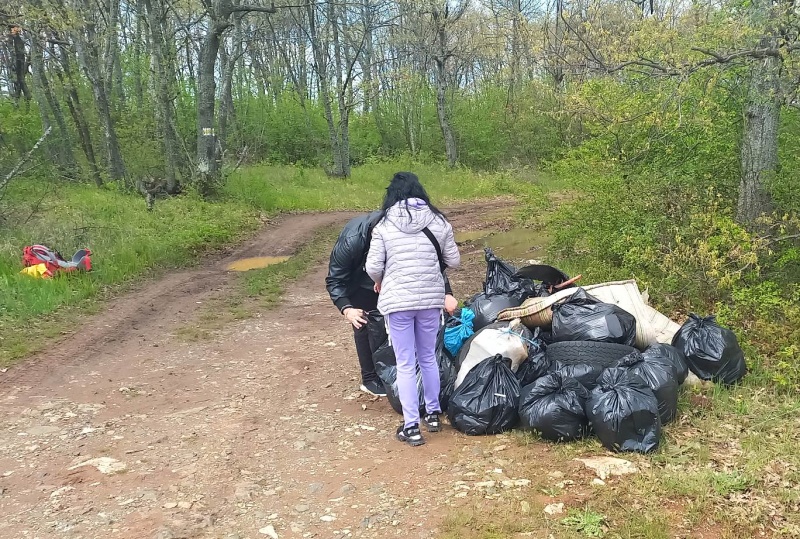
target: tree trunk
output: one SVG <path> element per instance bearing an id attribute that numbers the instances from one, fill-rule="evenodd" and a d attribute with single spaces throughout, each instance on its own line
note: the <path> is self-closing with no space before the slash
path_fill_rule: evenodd
<path id="1" fill-rule="evenodd" d="M 104 138 L 110 175 L 113 180 L 122 181 L 129 187 L 124 163 L 119 146 L 114 123 L 111 112 L 103 75 L 100 70 L 99 62 L 96 45 L 97 39 L 94 24 L 88 21 L 88 16 L 85 25 L 86 35 L 76 35 L 75 43 L 79 60 L 92 88 Z"/>
<path id="2" fill-rule="evenodd" d="M 45 98 L 42 86 L 39 82 L 39 77 L 43 70 L 42 52 L 38 46 L 38 42 L 35 35 L 31 38 L 30 57 L 30 63 L 33 70 L 32 72 L 34 84 L 32 86 L 32 95 L 37 104 L 42 124 L 42 128 L 43 132 L 52 132 L 52 123 L 49 104 Z M 52 140 L 47 140 L 42 143 L 42 147 L 43 151 L 47 156 L 48 161 L 52 163 L 58 163 L 58 150 Z"/>
<path id="3" fill-rule="evenodd" d="M 220 61 L 222 64 L 222 86 L 219 117 L 219 131 L 218 136 L 220 151 L 224 157 L 228 142 L 228 132 L 230 124 L 235 124 L 236 116 L 232 90 L 233 84 L 233 76 L 236 69 L 236 64 L 241 54 L 243 38 L 241 24 L 240 18 L 236 23 L 236 31 L 231 41 L 234 45 L 230 55 L 223 45 L 220 50 Z"/>
<path id="4" fill-rule="evenodd" d="M 27 103 L 30 103 L 31 95 L 26 79 L 28 71 L 28 60 L 24 42 L 21 36 L 22 28 L 18 26 L 13 26 L 10 28 L 9 39 L 12 44 L 12 56 L 11 84 L 12 96 L 16 105 L 23 95 Z"/>
<path id="5" fill-rule="evenodd" d="M 509 75 L 507 108 L 511 113 L 513 118 L 516 118 L 517 108 L 516 90 L 519 74 L 520 54 L 521 56 L 520 45 L 520 27 L 522 15 L 521 0 L 512 0 L 512 25 L 510 71 Z"/>
<path id="6" fill-rule="evenodd" d="M 300 90 L 304 96 L 304 100 L 309 98 L 309 89 L 311 82 L 309 73 L 307 68 L 308 64 L 305 60 L 307 53 L 305 40 L 302 38 L 298 44 L 299 49 L 298 54 L 304 60 L 298 62 L 298 75 L 297 75 L 300 86 L 299 92 Z"/>
<path id="7" fill-rule="evenodd" d="M 373 57 L 372 8 L 370 4 L 370 0 L 363 0 L 361 9 L 365 35 L 365 45 L 361 64 L 364 82 L 364 98 L 363 113 L 368 114 L 374 110 L 373 103 L 373 99 L 377 97 L 377 93 L 374 88 Z"/>
<path id="8" fill-rule="evenodd" d="M 447 101 L 447 62 L 452 53 L 448 46 L 448 39 L 449 11 L 446 7 L 443 13 L 437 9 L 432 12 L 432 21 L 435 29 L 436 53 L 434 57 L 435 68 L 435 79 L 437 94 L 437 114 L 444 141 L 447 160 L 450 167 L 455 167 L 458 161 L 458 155 L 456 142 L 449 116 Z M 463 10 L 458 14 L 454 16 L 455 21 L 463 14 Z M 466 4 L 463 4 L 465 10 Z"/>
<path id="9" fill-rule="evenodd" d="M 196 96 L 198 91 L 193 58 L 191 52 L 192 49 L 190 40 L 187 36 L 184 46 L 184 51 L 186 59 L 186 66 L 188 74 L 188 78 L 189 86 L 193 92 Z"/>
<path id="10" fill-rule="evenodd" d="M 147 16 L 151 45 L 151 77 L 153 81 L 154 102 L 156 106 L 157 127 L 161 134 L 166 167 L 165 171 L 166 191 L 171 194 L 177 193 L 180 189 L 180 183 L 178 178 L 181 168 L 180 161 L 180 152 L 175 125 L 175 114 L 173 102 L 173 91 L 172 84 L 174 73 L 173 65 L 167 43 L 164 36 L 164 29 L 162 25 L 166 22 L 166 10 L 161 0 L 144 0 L 144 5 L 147 11 Z"/>
<path id="11" fill-rule="evenodd" d="M 120 0 L 110 0 L 105 4 L 108 8 L 106 15 L 107 19 L 106 32 L 106 41 L 102 58 L 104 62 L 102 76 L 106 93 L 111 99 L 115 110 L 120 110 L 124 102 L 123 89 L 120 85 L 115 85 L 114 69 L 119 60 L 118 48 L 118 33 L 120 9 Z"/>
<path id="12" fill-rule="evenodd" d="M 142 1 L 140 0 L 137 3 L 136 25 L 133 43 L 134 71 L 133 75 L 134 81 L 134 91 L 137 111 L 142 112 L 144 109 L 144 85 L 142 79 L 142 49 L 143 33 L 142 28 L 145 23 L 145 14 Z"/>
<path id="13" fill-rule="evenodd" d="M 336 126 L 333 115 L 332 108 L 332 98 L 330 94 L 330 88 L 329 83 L 321 78 L 319 82 L 320 90 L 323 99 L 324 113 L 328 127 L 333 163 L 333 169 L 329 171 L 331 175 L 338 177 L 343 176 L 341 154 Z"/>
<path id="14" fill-rule="evenodd" d="M 343 47 L 340 39 L 339 24 L 339 19 L 335 9 L 334 2 L 328 2 L 328 16 L 332 29 L 335 66 L 334 64 L 339 119 L 337 131 L 340 167 L 334 171 L 335 175 L 346 178 L 350 176 L 349 122 L 350 109 L 347 100 L 348 89 L 351 85 L 349 74 L 349 67 L 352 61 L 348 61 L 348 74 L 344 74 L 345 66 L 343 62 Z M 343 81 L 343 73 L 346 77 Z"/>
<path id="15" fill-rule="evenodd" d="M 418 151 L 414 126 L 414 121 L 413 112 L 409 112 L 407 116 L 407 135 L 409 147 L 412 155 L 417 155 Z"/>
<path id="16" fill-rule="evenodd" d="M 115 94 L 119 104 L 117 108 L 123 110 L 128 106 L 126 105 L 127 99 L 125 92 L 124 79 L 122 68 L 122 61 L 117 52 L 114 70 L 115 86 Z"/>
<path id="17" fill-rule="evenodd" d="M 198 190 L 203 197 L 213 193 L 221 183 L 220 156 L 215 127 L 216 84 L 215 80 L 216 64 L 222 35 L 229 26 L 231 15 L 237 12 L 250 12 L 275 13 L 275 7 L 251 6 L 234 6 L 230 0 L 221 0 L 215 3 L 215 11 L 209 14 L 209 28 L 202 42 L 199 61 L 197 99 L 198 137 L 197 146 Z"/>
<path id="18" fill-rule="evenodd" d="M 772 201 L 767 185 L 776 175 L 778 164 L 778 138 L 780 119 L 780 76 L 781 62 L 779 58 L 770 56 L 756 61 L 751 69 L 751 80 L 744 113 L 743 137 L 741 151 L 741 175 L 738 200 L 737 221 L 745 225 L 753 225 L 760 216 L 773 210 Z"/>
<path id="19" fill-rule="evenodd" d="M 324 55 L 328 44 L 323 44 L 318 34 L 316 24 L 316 4 L 311 0 L 307 0 L 306 9 L 308 17 L 309 35 L 313 52 L 320 94 L 323 102 L 324 112 L 328 128 L 331 151 L 333 162 L 333 169 L 326 172 L 334 176 L 343 176 L 342 165 L 338 136 L 332 110 L 332 99 L 328 77 L 327 60 Z"/>
<path id="20" fill-rule="evenodd" d="M 55 152 L 55 161 L 63 173 L 74 180 L 77 170 L 77 165 L 73 151 L 71 138 L 62 109 L 58 101 L 54 96 L 45 70 L 43 55 L 43 49 L 35 35 L 31 40 L 31 60 L 34 77 L 38 87 L 38 92 L 41 96 L 40 103 L 45 130 L 50 126 L 50 120 L 46 111 L 50 112 L 58 129 L 58 140 L 47 145 Z"/>
<path id="21" fill-rule="evenodd" d="M 549 51 L 550 57 L 550 71 L 553 78 L 554 90 L 560 93 L 564 88 L 564 72 L 563 65 L 565 24 L 563 18 L 564 4 L 564 0 L 556 0 L 555 6 L 556 10 L 555 14 L 554 27 L 553 44 Z"/>
<path id="22" fill-rule="evenodd" d="M 349 178 L 351 174 L 350 154 L 349 135 L 349 119 L 350 111 L 344 96 L 344 89 L 339 94 L 339 106 L 340 114 L 339 129 L 340 137 L 339 146 L 341 165 L 341 177 Z"/>
<path id="23" fill-rule="evenodd" d="M 437 100 L 437 114 L 444 141 L 447 160 L 450 167 L 455 167 L 458 161 L 458 156 L 455 138 L 451 125 L 447 109 L 446 96 L 447 89 L 445 68 L 443 60 L 437 58 L 435 62 L 437 67 L 436 72 Z"/>
<path id="24" fill-rule="evenodd" d="M 79 96 L 73 77 L 70 58 L 66 50 L 61 47 L 59 56 L 63 72 L 63 76 L 60 71 L 57 72 L 62 85 L 67 89 L 67 103 L 72 117 L 77 129 L 81 146 L 90 168 L 94 182 L 100 188 L 103 184 L 103 180 L 97 162 L 87 122 L 83 113 L 82 107 L 80 103 Z"/>
<path id="25" fill-rule="evenodd" d="M 228 26 L 212 20 L 209 30 L 202 42 L 198 74 L 197 111 L 198 138 L 197 146 L 198 190 L 202 196 L 208 196 L 218 187 L 220 180 L 220 170 L 215 129 L 215 95 L 216 89 L 215 76 L 216 62 L 219 51 L 221 35 Z"/>
<path id="26" fill-rule="evenodd" d="M 750 71 L 750 81 L 745 105 L 741 152 L 741 174 L 736 218 L 739 223 L 748 226 L 755 226 L 757 218 L 773 211 L 771 196 L 767 184 L 774 179 L 778 168 L 778 138 L 780 119 L 781 97 L 781 77 L 782 59 L 778 56 L 768 55 L 763 58 L 753 60 Z M 776 50 L 778 45 L 775 30 L 779 13 L 769 0 L 753 0 L 750 9 L 750 18 L 753 25 L 764 29 L 759 45 L 761 49 Z"/>

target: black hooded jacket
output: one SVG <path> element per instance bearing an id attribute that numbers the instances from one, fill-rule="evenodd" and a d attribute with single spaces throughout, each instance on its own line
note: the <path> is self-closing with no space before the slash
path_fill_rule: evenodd
<path id="1" fill-rule="evenodd" d="M 381 217 L 381 211 L 376 211 L 365 215 L 354 218 L 347 223 L 338 238 L 331 252 L 326 287 L 333 302 L 340 311 L 352 306 L 350 296 L 362 290 L 374 293 L 373 289 L 374 283 L 367 274 L 364 268 L 373 229 Z M 449 282 L 445 276 L 445 288 L 447 294 L 453 294 Z"/>

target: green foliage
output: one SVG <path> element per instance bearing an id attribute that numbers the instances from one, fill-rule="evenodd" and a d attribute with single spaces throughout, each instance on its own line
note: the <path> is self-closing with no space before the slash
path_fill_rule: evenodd
<path id="1" fill-rule="evenodd" d="M 471 95 L 456 96 L 454 103 L 454 123 L 458 137 L 460 159 L 465 165 L 481 169 L 494 169 L 506 167 L 514 163 L 535 164 L 543 160 L 550 160 L 559 154 L 562 143 L 560 122 L 554 120 L 554 112 L 558 105 L 551 89 L 540 83 L 532 83 L 521 89 L 521 95 L 517 96 L 520 105 L 509 103 L 508 87 L 486 85 L 479 91 Z"/>
<path id="2" fill-rule="evenodd" d="M 567 113 L 580 116 L 583 141 L 546 167 L 548 172 L 572 194 L 551 212 L 546 223 L 552 234 L 551 257 L 570 274 L 582 273 L 588 282 L 634 278 L 648 291 L 656 307 L 678 319 L 690 311 L 719 314 L 720 321 L 736 331 L 746 352 L 755 383 L 768 381 L 780 389 L 792 390 L 800 386 L 800 374 L 796 366 L 800 268 L 797 174 L 800 169 L 796 140 L 800 140 L 800 114 L 786 110 L 781 127 L 781 169 L 769 186 L 782 213 L 764 221 L 756 231 L 743 228 L 734 220 L 739 180 L 738 134 L 741 128 L 742 69 L 704 70 L 680 79 L 648 77 L 628 71 L 615 78 L 595 78 L 569 88 L 564 101 Z M 679 37 L 653 34 L 655 38 L 675 39 Z M 645 39 L 636 46 L 648 46 Z"/>
<path id="3" fill-rule="evenodd" d="M 582 273 L 588 282 L 636 278 L 642 289 L 647 289 L 655 306 L 676 319 L 693 310 L 703 314 L 718 313 L 720 322 L 736 331 L 744 348 L 756 381 L 764 377 L 781 389 L 796 390 L 800 385 L 800 371 L 794 362 L 800 324 L 800 294 L 797 283 L 797 261 L 795 251 L 772 243 L 770 237 L 747 231 L 733 220 L 733 204 L 715 189 L 689 185 L 677 191 L 671 199 L 666 200 L 657 194 L 669 189 L 643 173 L 623 177 L 614 172 L 596 173 L 569 183 L 580 187 L 580 197 L 563 205 L 550 219 L 548 225 L 554 235 L 550 253 L 569 274 Z M 791 218 L 770 226 L 773 234 L 792 236 L 788 232 L 799 228 Z"/>
<path id="4" fill-rule="evenodd" d="M 605 517 L 587 508 L 583 511 L 571 510 L 568 516 L 560 521 L 563 525 L 587 537 L 601 538 L 605 536 Z"/>
<path id="5" fill-rule="evenodd" d="M 249 145 L 252 150 L 252 158 L 258 161 L 267 160 L 279 163 L 302 163 L 310 165 L 318 165 L 326 154 L 328 137 L 327 129 L 321 104 L 311 101 L 300 102 L 295 92 L 286 90 L 274 101 L 253 97 L 247 98 L 238 103 L 237 118 L 237 128 L 234 135 L 239 141 L 240 145 Z"/>
<path id="6" fill-rule="evenodd" d="M 452 169 L 440 164 L 429 164 L 409 157 L 385 161 L 376 159 L 354 170 L 350 179 L 329 178 L 319 169 L 311 169 L 300 166 L 259 165 L 239 171 L 231 176 L 226 187 L 226 193 L 232 198 L 243 201 L 260 210 L 301 211 L 358 209 L 371 210 L 380 206 L 386 188 L 394 173 L 403 170 L 411 170 L 417 174 L 434 202 L 439 205 L 476 198 L 487 198 L 505 194 L 523 193 L 526 189 L 526 182 L 516 181 L 509 174 L 472 172 L 466 169 Z"/>
<path id="7" fill-rule="evenodd" d="M 785 109 L 782 115 L 782 121 L 779 142 L 779 157 L 780 167 L 777 175 L 770 185 L 771 191 L 777 205 L 781 208 L 789 210 L 800 211 L 800 184 L 797 180 L 798 171 L 800 171 L 800 112 L 796 109 Z"/>

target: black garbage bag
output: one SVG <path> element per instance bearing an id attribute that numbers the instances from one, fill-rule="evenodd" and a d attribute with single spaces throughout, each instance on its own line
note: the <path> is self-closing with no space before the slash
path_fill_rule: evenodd
<path id="1" fill-rule="evenodd" d="M 477 331 L 495 321 L 500 311 L 520 306 L 526 298 L 538 296 L 541 288 L 530 279 L 516 275 L 516 269 L 511 265 L 496 256 L 490 248 L 485 248 L 485 257 L 487 267 L 483 292 L 476 295 L 465 303 L 474 313 L 473 329 Z"/>
<path id="2" fill-rule="evenodd" d="M 561 285 L 567 288 L 575 288 L 574 282 L 568 285 L 563 285 L 571 278 L 560 269 L 544 264 L 533 264 L 518 269 L 514 276 L 518 278 L 527 278 L 535 282 L 538 281 L 542 284 L 537 286 L 539 289 L 536 296 L 543 297 L 551 296 L 551 290 L 555 290 L 554 286 Z"/>
<path id="3" fill-rule="evenodd" d="M 575 379 L 590 391 L 596 387 L 598 379 L 604 370 L 603 365 L 579 363 L 571 364 L 567 364 L 556 360 L 550 362 L 549 373 L 558 373 L 567 378 Z"/>
<path id="4" fill-rule="evenodd" d="M 393 347 L 389 344 L 388 340 L 376 350 L 372 354 L 373 360 L 373 364 L 375 367 L 377 373 L 377 367 L 378 363 L 388 366 L 396 366 L 396 358 Z"/>
<path id="5" fill-rule="evenodd" d="M 449 404 L 449 401 L 453 393 L 457 372 L 454 359 L 447 349 L 444 344 L 444 327 L 442 327 L 437 338 L 436 353 L 440 379 L 440 387 L 439 400 L 442 412 L 446 412 Z"/>
<path id="6" fill-rule="evenodd" d="M 375 366 L 376 372 L 382 383 L 386 391 L 387 399 L 392 407 L 398 414 L 402 414 L 402 405 L 400 401 L 397 383 L 397 368 L 396 364 L 386 364 L 381 361 L 376 361 Z M 416 377 L 419 408 L 422 413 L 425 409 L 425 405 L 424 392 L 421 375 L 418 368 Z"/>
<path id="7" fill-rule="evenodd" d="M 368 337 L 370 349 L 373 357 L 373 364 L 377 370 L 378 363 L 382 363 L 384 367 L 396 365 L 396 359 L 393 348 L 390 346 L 385 324 L 384 317 L 376 309 L 367 313 L 367 318 L 368 322 L 367 327 Z"/>
<path id="8" fill-rule="evenodd" d="M 516 376 L 522 387 L 529 385 L 550 372 L 550 362 L 543 351 L 528 357 L 519 367 L 516 373 Z"/>
<path id="9" fill-rule="evenodd" d="M 518 307 L 522 304 L 523 300 L 513 293 L 509 293 L 489 295 L 484 292 L 476 295 L 467 301 L 465 306 L 472 310 L 475 315 L 473 322 L 473 328 L 475 332 L 495 322 L 499 313 L 506 309 Z"/>
<path id="10" fill-rule="evenodd" d="M 538 295 L 538 288 L 534 282 L 528 278 L 516 275 L 516 268 L 494 255 L 492 249 L 488 247 L 484 249 L 487 266 L 486 275 L 484 283 L 484 292 L 487 296 L 502 295 L 512 295 L 518 299 L 520 303 L 529 297 L 533 297 Z"/>
<path id="11" fill-rule="evenodd" d="M 562 304 L 553 305 L 552 337 L 555 342 L 568 341 L 593 341 L 622 344 L 634 347 L 636 338 L 636 320 L 634 316 L 618 306 L 601 302 L 587 293 L 584 289 L 580 288 Z"/>
<path id="12" fill-rule="evenodd" d="M 636 351 L 619 360 L 617 366 L 622 367 L 639 376 L 647 383 L 657 398 L 659 414 L 663 426 L 673 420 L 677 414 L 678 392 L 678 384 L 672 365 L 653 361 L 647 360 L 642 353 Z"/>
<path id="13" fill-rule="evenodd" d="M 688 366 L 685 358 L 682 352 L 676 348 L 667 344 L 658 343 L 650 346 L 642 353 L 646 361 L 661 363 L 672 366 L 678 385 L 683 384 L 688 374 Z"/>
<path id="14" fill-rule="evenodd" d="M 367 312 L 367 318 L 368 322 L 367 327 L 368 337 L 370 349 L 373 353 L 381 347 L 388 339 L 388 335 L 386 329 L 384 316 L 377 310 Z"/>
<path id="15" fill-rule="evenodd" d="M 549 345 L 554 343 L 555 342 L 553 338 L 552 331 L 550 330 L 542 330 L 540 333 L 539 337 L 543 342 L 545 345 Z"/>
<path id="16" fill-rule="evenodd" d="M 454 392 L 449 403 L 448 416 L 451 424 L 458 430 L 469 435 L 497 434 L 514 428 L 518 420 L 518 408 L 520 392 L 519 383 L 503 356 L 497 355 L 485 360 L 469 372 L 464 381 Z"/>
<path id="17" fill-rule="evenodd" d="M 519 411 L 521 427 L 537 430 L 543 438 L 553 441 L 570 441 L 582 438 L 589 432 L 589 423 L 585 411 L 585 407 L 589 394 L 586 388 L 575 379 L 564 376 L 560 373 L 553 373 L 542 377 L 532 384 L 522 388 L 521 393 Z"/>
<path id="18" fill-rule="evenodd" d="M 613 367 L 605 370 L 598 380 L 598 385 L 590 394 L 586 407 L 587 416 L 594 431 L 604 446 L 610 450 L 618 452 L 634 452 L 647 453 L 657 449 L 660 441 L 661 429 L 657 400 L 653 392 L 643 379 L 626 368 Z"/>
<path id="19" fill-rule="evenodd" d="M 747 368 L 743 352 L 734 333 L 730 330 L 717 325 L 715 316 L 702 317 L 692 312 L 689 318 L 673 338 L 672 344 L 684 354 L 690 370 L 703 380 L 711 380 L 729 385 L 737 382 L 743 378 L 747 372 Z"/>

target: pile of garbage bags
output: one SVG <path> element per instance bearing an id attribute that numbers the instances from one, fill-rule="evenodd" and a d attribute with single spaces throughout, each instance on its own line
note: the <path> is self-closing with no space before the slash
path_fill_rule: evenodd
<path id="1" fill-rule="evenodd" d="M 744 355 L 733 332 L 717 324 L 715 318 L 692 314 L 682 327 L 646 305 L 633 281 L 577 287 L 564 273 L 548 266 L 529 266 L 518 270 L 486 249 L 487 272 L 483 291 L 470 299 L 454 316 L 443 319 L 436 351 L 442 385 L 441 400 L 452 427 L 468 435 L 495 434 L 517 428 L 535 431 L 545 440 L 564 442 L 595 435 L 608 450 L 647 453 L 658 449 L 662 428 L 677 417 L 679 389 L 691 372 L 698 378 L 725 384 L 736 384 L 747 372 Z M 393 353 L 378 315 L 370 314 L 370 335 L 378 374 L 386 387 L 390 403 L 400 413 Z M 424 407 L 421 379 L 418 375 L 420 407 Z"/>

